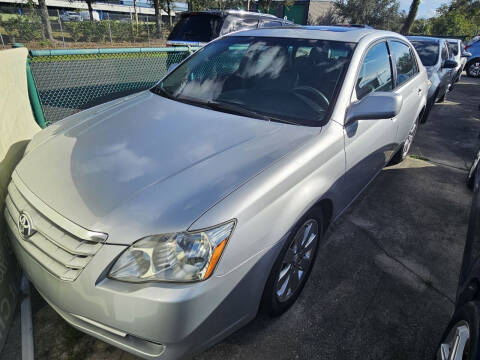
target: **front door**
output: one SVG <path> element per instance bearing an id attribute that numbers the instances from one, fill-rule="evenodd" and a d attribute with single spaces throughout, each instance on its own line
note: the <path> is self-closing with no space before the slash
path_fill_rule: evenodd
<path id="1" fill-rule="evenodd" d="M 346 162 L 346 190 L 351 198 L 355 197 L 375 176 L 385 165 L 390 158 L 396 146 L 397 118 L 391 119 L 369 120 L 358 120 L 344 127 Z M 354 93 L 352 97 L 352 102 L 359 101 L 372 92 L 381 91 L 392 91 L 394 83 L 390 58 L 386 42 L 382 41 L 374 44 L 367 50 L 361 65 Z"/>

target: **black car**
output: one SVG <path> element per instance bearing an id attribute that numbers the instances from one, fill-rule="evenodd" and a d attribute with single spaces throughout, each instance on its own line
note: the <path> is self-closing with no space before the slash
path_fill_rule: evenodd
<path id="1" fill-rule="evenodd" d="M 171 32 L 167 40 L 167 45 L 172 46 L 202 46 L 218 37 L 235 31 L 253 29 L 265 27 L 296 26 L 293 22 L 279 18 L 273 15 L 237 10 L 230 10 L 220 11 L 210 10 L 212 11 L 188 12 L 184 12 L 180 14 L 180 18 Z"/>
<path id="2" fill-rule="evenodd" d="M 480 216 L 480 197 L 479 193 L 480 179 L 480 167 L 478 166 L 480 155 L 479 151 L 468 176 L 467 183 L 469 186 L 473 186 L 473 197 L 470 215 L 466 242 L 463 257 L 457 293 L 454 313 L 448 326 L 444 333 L 438 349 L 436 359 L 439 360 L 476 360 L 480 359 L 479 337 L 480 325 Z"/>

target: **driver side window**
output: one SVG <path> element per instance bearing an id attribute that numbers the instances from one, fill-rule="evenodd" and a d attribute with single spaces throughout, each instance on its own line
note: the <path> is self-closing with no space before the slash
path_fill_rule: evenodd
<path id="1" fill-rule="evenodd" d="M 358 101 L 372 92 L 381 91 L 391 91 L 393 88 L 392 73 L 389 55 L 386 42 L 382 42 L 375 45 L 369 49 L 364 59 L 361 67 L 356 85 L 356 94 Z"/>

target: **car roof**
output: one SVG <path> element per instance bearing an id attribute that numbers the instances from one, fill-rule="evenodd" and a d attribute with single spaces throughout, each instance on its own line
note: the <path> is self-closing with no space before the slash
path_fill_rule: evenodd
<path id="1" fill-rule="evenodd" d="M 364 28 L 336 26 L 291 26 L 293 27 L 263 28 L 253 30 L 249 30 L 232 33 L 233 36 L 255 36 L 276 37 L 299 38 L 352 42 L 357 43 L 364 37 L 371 34 L 376 34 L 380 37 L 385 37 L 390 36 L 401 37 L 396 33 L 386 31 Z"/>
<path id="2" fill-rule="evenodd" d="M 445 39 L 433 37 L 419 36 L 406 36 L 407 38 L 408 39 L 412 41 L 429 42 L 438 43 Z"/>
<path id="3" fill-rule="evenodd" d="M 182 16 L 187 15 L 203 14 L 222 15 L 224 16 L 229 15 L 233 15 L 245 17 L 253 17 L 270 18 L 288 22 L 290 21 L 279 18 L 274 15 L 254 12 L 242 10 L 205 10 L 203 11 L 189 11 L 180 13 Z"/>

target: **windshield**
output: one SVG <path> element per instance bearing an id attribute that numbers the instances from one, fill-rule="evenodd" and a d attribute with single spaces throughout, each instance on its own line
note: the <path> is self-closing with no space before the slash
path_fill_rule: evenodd
<path id="1" fill-rule="evenodd" d="M 437 62 L 439 54 L 439 47 L 437 43 L 431 42 L 427 42 L 411 41 L 421 59 L 423 66 L 434 66 Z"/>
<path id="2" fill-rule="evenodd" d="M 173 29 L 167 40 L 182 41 L 209 42 L 219 36 L 220 30 L 223 22 L 223 18 L 217 15 L 198 13 L 200 14 L 191 14 L 183 15 Z"/>
<path id="3" fill-rule="evenodd" d="M 159 83 L 152 91 L 163 96 L 220 111 L 234 113 L 250 117 L 314 126 L 321 125 L 334 101 L 337 89 L 342 81 L 343 75 L 349 63 L 354 44 L 334 41 L 287 38 L 230 36 L 217 41 L 203 48 L 176 69 Z"/>

